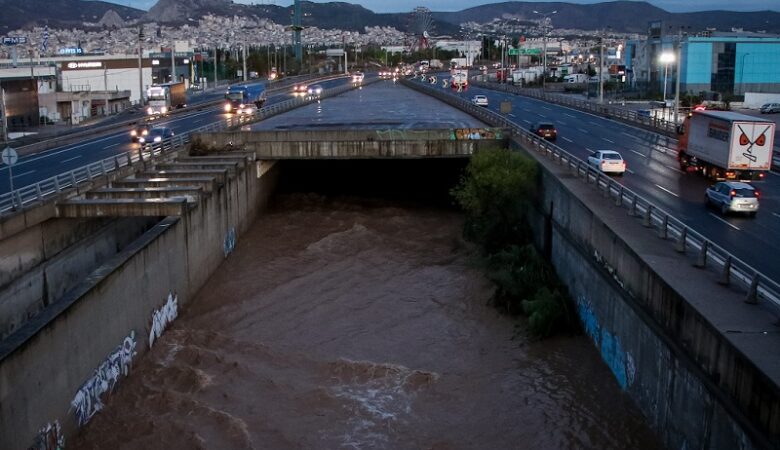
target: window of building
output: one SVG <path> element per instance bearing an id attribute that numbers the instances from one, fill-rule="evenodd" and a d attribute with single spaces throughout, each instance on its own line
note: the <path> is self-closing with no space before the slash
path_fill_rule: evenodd
<path id="1" fill-rule="evenodd" d="M 736 53 L 736 43 L 730 42 L 719 42 L 712 45 L 713 50 L 711 80 L 711 89 L 722 94 L 729 94 L 734 92 Z"/>

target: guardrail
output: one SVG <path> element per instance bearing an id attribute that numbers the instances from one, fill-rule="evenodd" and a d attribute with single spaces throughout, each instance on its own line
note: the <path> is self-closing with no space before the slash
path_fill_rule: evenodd
<path id="1" fill-rule="evenodd" d="M 755 303 L 760 299 L 768 301 L 776 309 L 780 309 L 780 284 L 733 255 L 661 208 L 572 154 L 530 132 L 499 114 L 482 107 L 473 106 L 471 102 L 427 84 L 410 80 L 401 80 L 403 84 L 425 93 L 466 112 L 493 126 L 508 128 L 515 137 L 538 152 L 550 158 L 557 163 L 566 167 L 585 182 L 592 185 L 603 194 L 604 200 L 613 202 L 618 206 L 627 208 L 629 215 L 639 218 L 644 226 L 652 230 L 663 240 L 674 244 L 676 251 L 686 255 L 689 250 L 695 252 L 697 267 L 713 267 L 720 272 L 719 283 L 726 285 L 736 281 L 747 293 L 745 301 L 749 303 Z"/>
<path id="2" fill-rule="evenodd" d="M 675 122 L 643 115 L 634 110 L 615 105 L 605 104 L 600 104 L 570 96 L 538 89 L 524 88 L 502 83 L 494 83 L 472 80 L 472 84 L 483 88 L 526 96 L 544 101 L 603 116 L 610 119 L 615 119 L 646 128 L 673 138 L 677 138 L 677 126 Z M 773 151 L 772 170 L 780 171 L 780 151 Z M 682 113 L 678 117 L 685 117 Z"/>
<path id="3" fill-rule="evenodd" d="M 192 134 L 220 131 L 256 122 L 264 119 L 328 97 L 338 95 L 355 88 L 351 83 L 341 87 L 324 90 L 321 95 L 298 97 L 264 107 L 250 114 L 235 115 L 226 120 L 218 121 L 172 137 L 162 142 L 143 145 L 137 150 L 125 152 L 55 176 L 5 194 L 0 194 L 0 217 L 27 206 L 53 199 L 65 190 L 77 187 L 81 184 L 107 175 L 112 172 L 139 162 L 143 162 L 158 155 L 166 154 L 180 149 L 190 142 Z M 365 85 L 378 80 L 362 83 Z M 287 85 L 305 80 L 298 80 Z"/>

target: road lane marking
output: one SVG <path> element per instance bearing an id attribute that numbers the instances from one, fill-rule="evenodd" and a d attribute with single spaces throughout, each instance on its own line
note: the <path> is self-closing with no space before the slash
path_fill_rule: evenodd
<path id="1" fill-rule="evenodd" d="M 584 129 L 580 128 L 577 129 L 580 131 L 580 132 L 588 134 L 588 131 Z"/>
<path id="2" fill-rule="evenodd" d="M 603 126 L 599 123 L 597 123 L 593 121 L 590 121 L 588 122 L 595 126 L 600 126 L 598 127 Z"/>
<path id="3" fill-rule="evenodd" d="M 606 138 L 601 138 L 604 140 L 610 143 L 614 144 L 615 142 L 611 140 Z"/>
<path id="4" fill-rule="evenodd" d="M 121 144 L 117 143 L 114 143 L 116 144 L 112 144 L 105 147 L 106 149 L 115 147 Z"/>
<path id="5" fill-rule="evenodd" d="M 29 175 L 37 171 L 33 169 L 33 170 L 28 171 L 16 174 L 13 175 L 14 178 L 18 178 L 24 176 Z"/>
<path id="6" fill-rule="evenodd" d="M 565 113 L 563 114 L 565 115 L 572 118 L 576 118 L 577 117 L 571 114 Z"/>
<path id="7" fill-rule="evenodd" d="M 511 117 L 517 117 L 512 113 L 507 114 Z"/>
<path id="8" fill-rule="evenodd" d="M 574 143 L 573 142 L 571 139 L 561 136 L 562 139 L 570 143 Z"/>
<path id="9" fill-rule="evenodd" d="M 542 109 L 550 110 L 551 111 L 552 109 L 548 107 L 544 106 L 541 106 Z"/>
<path id="10" fill-rule="evenodd" d="M 738 231 L 741 231 L 741 229 L 720 217 L 711 212 L 709 214 L 716 219 L 724 223 L 729 226 Z"/>
<path id="11" fill-rule="evenodd" d="M 543 118 L 547 118 L 548 117 L 542 114 L 538 114 L 539 116 Z"/>
<path id="12" fill-rule="evenodd" d="M 636 138 L 637 137 L 633 135 L 626 132 L 620 132 L 623 134 L 627 136 L 632 138 Z"/>
<path id="13" fill-rule="evenodd" d="M 647 158 L 647 156 L 639 152 L 632 149 L 630 149 L 630 151 L 638 155 L 639 156 L 646 158 Z"/>
<path id="14" fill-rule="evenodd" d="M 772 214 L 777 217 L 780 218 L 780 214 L 776 213 L 773 212 Z"/>
<path id="15" fill-rule="evenodd" d="M 558 123 L 561 125 L 565 125 L 563 126 L 567 125 L 567 123 L 562 121 L 558 120 Z"/>
<path id="16" fill-rule="evenodd" d="M 780 177 L 780 174 L 776 173 L 772 171 L 767 172 L 772 175 Z"/>
<path id="17" fill-rule="evenodd" d="M 664 166 L 667 167 L 669 169 L 681 174 L 685 174 L 687 173 L 677 168 L 670 166 Z"/>
<path id="18" fill-rule="evenodd" d="M 634 174 L 635 172 L 633 170 L 626 168 L 626 171 L 631 174 Z"/>
<path id="19" fill-rule="evenodd" d="M 678 197 L 679 199 L 679 195 L 657 184 L 655 184 L 655 186 L 664 191 L 675 197 Z"/>
<path id="20" fill-rule="evenodd" d="M 77 156 L 72 157 L 61 161 L 62 164 L 81 158 L 81 155 L 77 155 Z"/>
<path id="21" fill-rule="evenodd" d="M 529 124 L 531 124 L 531 121 L 527 120 L 528 119 L 523 119 L 523 121 Z"/>

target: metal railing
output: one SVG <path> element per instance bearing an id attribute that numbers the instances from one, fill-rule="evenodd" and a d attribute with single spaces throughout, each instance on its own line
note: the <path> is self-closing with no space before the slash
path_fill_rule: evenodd
<path id="1" fill-rule="evenodd" d="M 640 126 L 673 138 L 677 138 L 677 125 L 674 121 L 670 121 L 660 118 L 648 116 L 633 110 L 612 104 L 601 104 L 571 96 L 539 89 L 523 88 L 503 83 L 494 83 L 473 80 L 471 84 L 483 88 L 525 96 L 560 105 L 602 116 L 609 119 L 613 119 Z M 773 155 L 772 169 L 780 172 L 780 152 L 774 150 Z M 686 117 L 682 112 L 679 117 Z"/>
<path id="2" fill-rule="evenodd" d="M 433 88 L 430 84 L 407 80 L 402 80 L 403 84 L 430 95 L 468 113 L 493 126 L 498 126 L 510 129 L 513 136 L 536 151 L 565 167 L 586 183 L 593 185 L 602 194 L 604 199 L 628 210 L 628 214 L 641 220 L 643 225 L 654 232 L 664 241 L 673 243 L 676 250 L 682 254 L 686 254 L 690 251 L 695 252 L 695 266 L 714 268 L 720 272 L 719 283 L 726 285 L 735 282 L 747 291 L 745 302 L 754 303 L 760 299 L 767 300 L 776 309 L 780 308 L 780 285 L 773 280 L 690 227 L 666 211 L 579 158 L 557 146 L 539 137 L 499 114 L 482 107 L 475 106 L 471 102 L 454 95 L 440 88 Z"/>
<path id="3" fill-rule="evenodd" d="M 0 194 L 0 217 L 7 215 L 27 206 L 54 199 L 63 191 L 105 176 L 122 168 L 162 155 L 179 150 L 190 142 L 192 134 L 221 131 L 253 123 L 291 110 L 328 97 L 339 95 L 356 87 L 351 84 L 325 90 L 318 96 L 309 96 L 297 97 L 261 108 L 250 114 L 236 115 L 172 137 L 162 142 L 142 145 L 139 149 L 130 151 L 95 162 L 4 194 Z M 364 82 L 368 85 L 376 80 Z"/>

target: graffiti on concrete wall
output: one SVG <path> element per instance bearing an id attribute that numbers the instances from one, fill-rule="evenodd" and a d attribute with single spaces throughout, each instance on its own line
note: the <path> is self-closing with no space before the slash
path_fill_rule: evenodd
<path id="1" fill-rule="evenodd" d="M 603 360 L 607 363 L 617 380 L 622 389 L 626 389 L 634 384 L 636 373 L 636 368 L 634 360 L 631 354 L 623 349 L 621 343 L 620 338 L 601 325 L 591 302 L 581 295 L 577 299 L 577 309 L 580 320 L 586 332 L 594 342 L 599 350 Z"/>
<path id="2" fill-rule="evenodd" d="M 226 258 L 235 248 L 236 244 L 236 231 L 234 227 L 231 227 L 228 231 L 225 237 L 223 244 L 223 250 Z"/>
<path id="3" fill-rule="evenodd" d="M 102 397 L 104 393 L 112 391 L 122 376 L 127 376 L 135 353 L 136 343 L 135 332 L 131 331 L 121 344 L 115 349 L 108 356 L 93 373 L 92 377 L 83 384 L 72 401 L 71 406 L 75 413 L 79 426 L 83 426 L 98 412 L 103 408 Z"/>
<path id="4" fill-rule="evenodd" d="M 40 429 L 35 439 L 34 444 L 27 450 L 63 450 L 65 447 L 65 440 L 58 421 L 54 421 L 53 423 L 49 423 Z"/>
<path id="5" fill-rule="evenodd" d="M 489 139 L 494 140 L 499 139 L 503 139 L 503 131 L 499 128 L 463 128 L 453 130 L 454 135 L 453 139 L 458 140 L 472 140 Z"/>
<path id="6" fill-rule="evenodd" d="M 151 349 L 155 340 L 160 337 L 169 324 L 173 322 L 178 317 L 178 300 L 177 295 L 169 293 L 166 303 L 158 310 L 154 310 L 153 312 L 149 338 L 149 348 Z"/>

